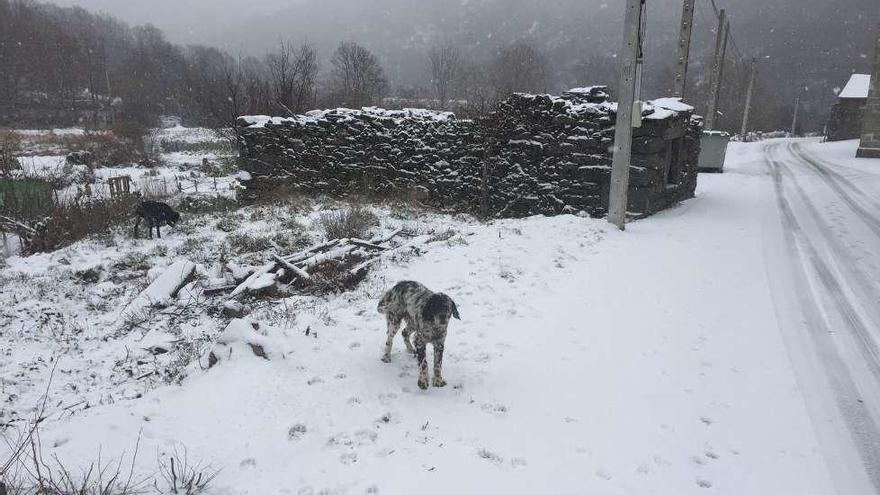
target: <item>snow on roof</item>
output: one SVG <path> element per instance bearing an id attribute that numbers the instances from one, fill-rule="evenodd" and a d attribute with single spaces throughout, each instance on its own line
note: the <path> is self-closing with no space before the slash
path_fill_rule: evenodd
<path id="1" fill-rule="evenodd" d="M 853 74 L 844 88 L 838 95 L 839 98 L 849 99 L 850 98 L 867 98 L 868 96 L 871 76 L 867 74 Z"/>

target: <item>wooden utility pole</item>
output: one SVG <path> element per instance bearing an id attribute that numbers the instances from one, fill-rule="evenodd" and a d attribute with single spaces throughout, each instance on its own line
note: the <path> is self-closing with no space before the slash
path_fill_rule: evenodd
<path id="1" fill-rule="evenodd" d="M 797 97 L 795 105 L 792 123 L 791 130 L 791 136 L 797 136 L 797 126 L 799 107 L 799 102 L 800 98 Z"/>
<path id="2" fill-rule="evenodd" d="M 710 82 L 710 95 L 705 118 L 705 130 L 713 130 L 717 111 L 718 101 L 721 83 L 721 70 L 724 60 L 723 60 L 728 32 L 728 27 L 726 13 L 726 9 L 721 9 L 719 17 L 719 22 L 716 34 L 716 38 L 714 60 Z"/>
<path id="3" fill-rule="evenodd" d="M 618 104 L 613 152 L 608 221 L 623 231 L 625 228 L 630 162 L 631 158 L 635 103 L 638 74 L 641 60 L 641 42 L 644 4 L 646 0 L 627 0 L 623 42 L 620 57 L 621 62 L 620 71 Z"/>
<path id="4" fill-rule="evenodd" d="M 757 59 L 753 58 L 751 64 L 750 77 L 746 95 L 741 132 L 742 139 L 745 140 L 748 129 L 751 107 L 755 81 L 756 77 Z"/>
<path id="5" fill-rule="evenodd" d="M 678 48 L 677 52 L 676 71 L 673 92 L 673 96 L 680 98 L 684 98 L 686 90 L 688 66 L 689 66 L 689 57 L 692 35 L 694 11 L 695 11 L 695 0 L 683 0 L 683 7 Z"/>

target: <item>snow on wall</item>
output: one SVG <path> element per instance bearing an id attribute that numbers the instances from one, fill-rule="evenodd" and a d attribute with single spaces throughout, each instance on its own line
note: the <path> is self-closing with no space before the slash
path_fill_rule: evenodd
<path id="1" fill-rule="evenodd" d="M 451 113 L 411 109 L 392 111 L 375 108 L 322 110 L 291 118 L 260 116 L 243 117 L 243 169 L 250 175 L 245 196 L 254 197 L 281 185 L 304 192 L 340 196 L 355 193 L 408 196 L 444 210 L 471 212 L 496 217 L 512 217 L 582 211 L 598 217 L 607 211 L 611 156 L 617 105 L 607 101 L 607 88 L 597 86 L 567 91 L 561 96 L 516 93 L 500 103 L 490 116 L 476 120 L 459 120 Z M 676 99 L 665 98 L 642 104 L 643 126 L 635 131 L 629 211 L 646 216 L 694 195 L 701 124 L 693 117 L 693 108 Z"/>

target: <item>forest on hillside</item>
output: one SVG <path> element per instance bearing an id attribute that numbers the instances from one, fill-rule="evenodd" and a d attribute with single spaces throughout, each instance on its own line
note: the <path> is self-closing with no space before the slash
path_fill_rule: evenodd
<path id="1" fill-rule="evenodd" d="M 321 107 L 374 105 L 448 108 L 468 117 L 490 111 L 494 102 L 512 92 L 558 92 L 571 87 L 595 84 L 615 85 L 621 11 L 605 3 L 556 0 L 540 6 L 523 0 L 464 2 L 456 9 L 437 2 L 415 3 L 409 0 L 298 2 L 270 17 L 243 16 L 241 26 L 225 26 L 209 45 L 172 43 L 161 30 L 151 25 L 131 26 L 107 14 L 25 0 L 0 0 L 0 89 L 0 124 L 43 127 L 75 124 L 100 127 L 119 119 L 154 124 L 160 115 L 178 115 L 188 124 L 218 127 L 230 124 L 238 114 L 290 115 Z M 850 37 L 831 36 L 777 22 L 786 15 L 781 6 L 749 2 L 733 7 L 732 42 L 726 62 L 718 125 L 725 130 L 738 131 L 751 56 L 759 58 L 759 74 L 753 120 L 756 130 L 773 130 L 789 126 L 795 99 L 801 98 L 803 130 L 820 130 L 837 90 L 852 71 L 867 70 L 871 21 L 866 0 L 847 0 L 851 5 L 816 5 L 803 20 L 809 25 L 824 22 L 834 14 L 849 29 Z M 672 60 L 679 9 L 669 0 L 651 6 L 643 97 L 647 99 L 668 94 L 672 80 Z M 708 92 L 706 70 L 710 63 L 714 11 L 704 5 L 698 9 L 687 100 L 702 111 Z"/>

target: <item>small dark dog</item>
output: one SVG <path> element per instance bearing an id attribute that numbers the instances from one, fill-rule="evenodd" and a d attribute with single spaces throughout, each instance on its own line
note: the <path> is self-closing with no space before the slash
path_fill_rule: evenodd
<path id="1" fill-rule="evenodd" d="M 138 228 L 141 220 L 145 220 L 149 229 L 149 235 L 152 240 L 152 232 L 154 226 L 156 230 L 157 236 L 161 239 L 160 225 L 165 224 L 173 227 L 180 219 L 180 214 L 178 213 L 166 203 L 151 201 L 141 201 L 135 211 L 137 218 L 134 229 L 135 238 L 138 236 Z"/>
<path id="2" fill-rule="evenodd" d="M 387 324 L 387 338 L 382 362 L 389 363 L 393 339 L 400 327 L 401 322 L 405 319 L 406 325 L 402 333 L 407 350 L 416 354 L 419 366 L 418 386 L 422 389 L 428 388 L 428 371 L 426 357 L 426 344 L 432 343 L 434 351 L 434 367 L 433 386 L 438 387 L 446 386 L 446 381 L 440 376 L 446 335 L 450 317 L 460 319 L 456 303 L 448 296 L 441 293 L 433 293 L 420 283 L 408 281 L 398 283 L 383 296 L 378 305 L 377 312 L 386 314 Z M 415 333 L 414 342 L 410 344 L 410 336 Z"/>

